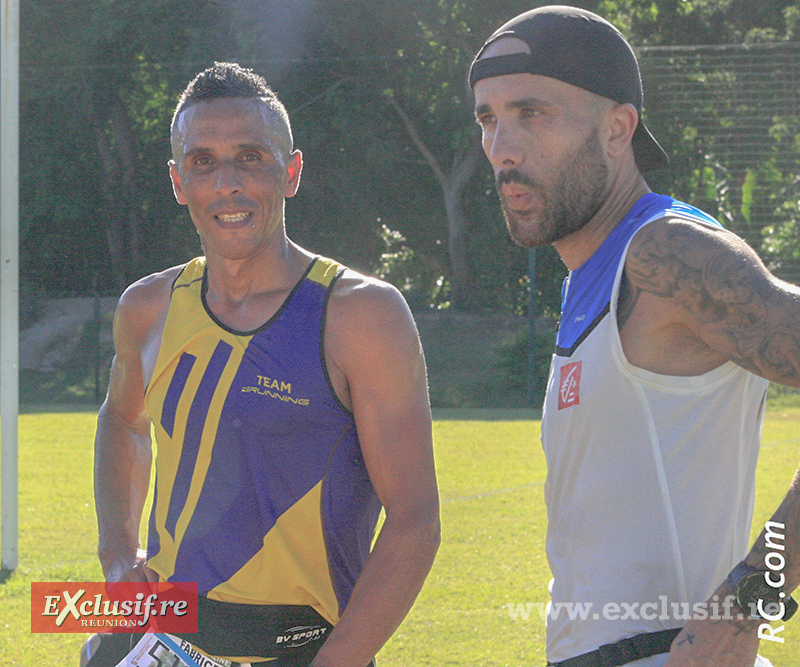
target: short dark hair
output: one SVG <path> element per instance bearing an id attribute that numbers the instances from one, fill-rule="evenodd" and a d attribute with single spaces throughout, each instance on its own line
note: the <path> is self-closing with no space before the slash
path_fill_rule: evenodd
<path id="1" fill-rule="evenodd" d="M 251 69 L 243 67 L 237 63 L 223 62 L 217 62 L 196 75 L 183 91 L 179 99 L 172 118 L 171 131 L 174 129 L 177 118 L 183 111 L 197 103 L 221 99 L 260 99 L 279 118 L 286 127 L 289 139 L 288 151 L 292 149 L 291 128 L 287 111 L 265 79 Z"/>

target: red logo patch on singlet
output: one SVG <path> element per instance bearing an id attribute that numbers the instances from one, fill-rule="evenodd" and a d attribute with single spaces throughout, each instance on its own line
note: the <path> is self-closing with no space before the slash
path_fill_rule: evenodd
<path id="1" fill-rule="evenodd" d="M 578 361 L 573 363 L 567 364 L 561 367 L 560 372 L 560 383 L 558 393 L 558 410 L 580 404 L 580 386 L 582 361 Z"/>

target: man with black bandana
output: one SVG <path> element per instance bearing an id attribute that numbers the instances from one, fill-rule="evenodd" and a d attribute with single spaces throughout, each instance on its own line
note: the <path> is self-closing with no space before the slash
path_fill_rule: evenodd
<path id="1" fill-rule="evenodd" d="M 541 436 L 549 468 L 545 491 L 548 512 L 547 553 L 553 576 L 547 627 L 547 659 L 558 667 L 609 667 L 636 662 L 637 667 L 662 667 L 681 628 L 695 611 L 718 612 L 731 633 L 741 634 L 740 653 L 714 658 L 713 665 L 770 664 L 756 655 L 758 619 L 746 618 L 730 597 L 751 565 L 738 565 L 747 551 L 752 514 L 756 464 L 768 380 L 800 387 L 800 290 L 771 276 L 753 250 L 704 212 L 650 190 L 642 173 L 668 164 L 667 156 L 642 121 L 643 93 L 638 64 L 630 45 L 614 26 L 591 12 L 567 6 L 547 6 L 521 14 L 498 29 L 478 52 L 469 74 L 485 151 L 494 171 L 503 212 L 512 238 L 524 248 L 553 244 L 570 272 L 562 291 L 562 311 L 544 407 Z M 571 620 L 565 605 L 588 604 L 587 618 Z M 787 579 L 784 596 L 798 583 Z"/>

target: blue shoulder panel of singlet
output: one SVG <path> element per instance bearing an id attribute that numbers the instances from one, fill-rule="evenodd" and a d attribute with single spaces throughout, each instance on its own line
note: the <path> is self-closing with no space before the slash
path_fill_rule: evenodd
<path id="1" fill-rule="evenodd" d="M 609 311 L 611 295 L 619 263 L 630 239 L 648 221 L 671 216 L 693 219 L 718 226 L 719 222 L 699 209 L 664 195 L 649 193 L 640 199 L 622 221 L 618 224 L 592 256 L 566 278 L 562 287 L 562 300 L 561 319 L 556 341 L 556 353 L 560 356 L 570 356 Z"/>

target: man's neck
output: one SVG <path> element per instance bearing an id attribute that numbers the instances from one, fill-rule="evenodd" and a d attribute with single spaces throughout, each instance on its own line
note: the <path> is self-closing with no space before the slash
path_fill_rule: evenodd
<path id="1" fill-rule="evenodd" d="M 619 178 L 612 184 L 608 195 L 597 212 L 584 227 L 553 244 L 567 268 L 571 271 L 576 269 L 586 262 L 642 196 L 651 192 L 643 177 L 637 171 L 633 174 L 625 174 L 625 178 Z"/>
<path id="2" fill-rule="evenodd" d="M 256 256 L 242 259 L 231 259 L 207 254 L 207 300 L 233 304 L 242 303 L 266 294 L 282 292 L 292 288 L 300 278 L 310 262 L 311 255 L 287 239 L 285 242 Z"/>

